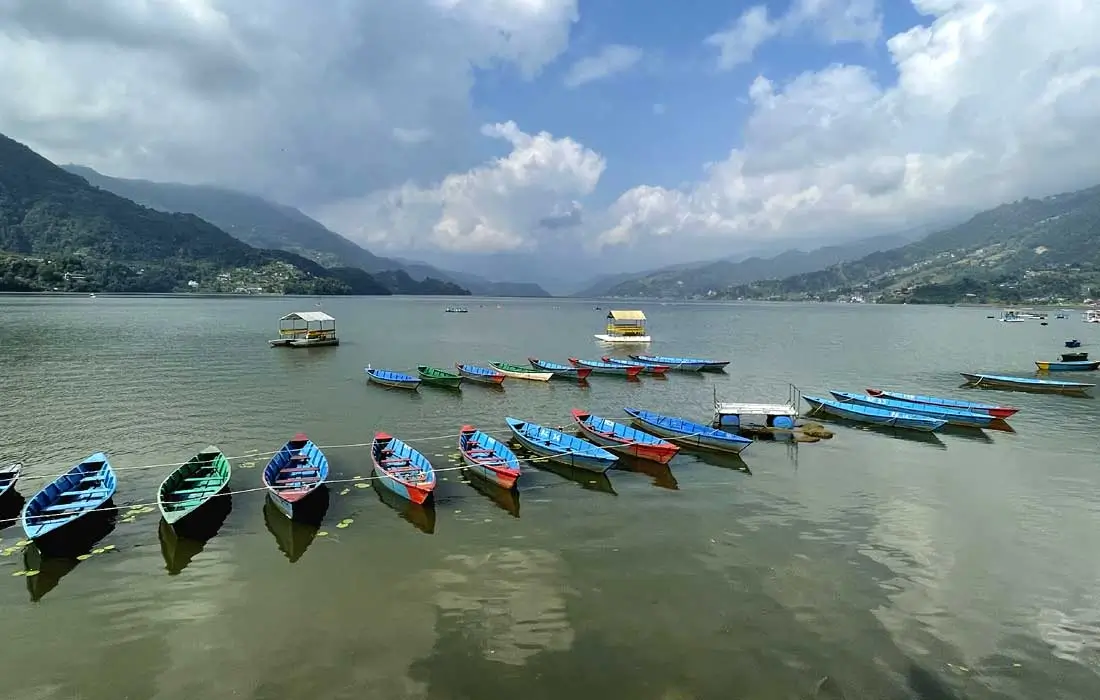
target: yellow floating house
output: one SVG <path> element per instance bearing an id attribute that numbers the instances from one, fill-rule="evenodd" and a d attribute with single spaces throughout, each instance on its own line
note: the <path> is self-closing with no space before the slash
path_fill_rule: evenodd
<path id="1" fill-rule="evenodd" d="M 604 342 L 619 343 L 647 343 L 651 341 L 646 326 L 646 318 L 643 312 L 639 310 L 611 310 L 607 316 L 607 324 L 604 334 L 595 334 L 596 338 Z"/>
<path id="2" fill-rule="evenodd" d="M 294 312 L 279 319 L 279 338 L 268 341 L 272 347 L 302 347 L 335 346 L 339 344 L 335 326 L 335 319 L 326 313 L 318 311 Z"/>

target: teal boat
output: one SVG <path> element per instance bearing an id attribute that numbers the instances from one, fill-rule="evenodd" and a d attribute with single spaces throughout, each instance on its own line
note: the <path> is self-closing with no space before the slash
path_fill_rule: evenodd
<path id="1" fill-rule="evenodd" d="M 960 426 L 982 428 L 990 426 L 995 419 L 987 413 L 980 413 L 954 408 L 918 404 L 904 401 L 863 395 L 864 394 L 835 391 L 829 390 L 834 398 L 841 403 L 852 403 L 875 408 L 927 416 L 947 421 L 948 424 Z"/>

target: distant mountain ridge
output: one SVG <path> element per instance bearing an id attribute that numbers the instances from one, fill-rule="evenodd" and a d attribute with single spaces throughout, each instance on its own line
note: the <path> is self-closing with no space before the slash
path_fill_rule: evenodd
<path id="1" fill-rule="evenodd" d="M 829 299 L 857 294 L 885 301 L 920 303 L 1050 301 L 1079 299 L 1089 295 L 1100 295 L 1100 185 L 1092 188 L 1037 199 L 1026 198 L 979 213 L 960 225 L 945 229 L 905 246 L 879 252 L 813 272 L 732 287 L 721 294 L 724 298 L 807 299 Z"/>
<path id="2" fill-rule="evenodd" d="M 679 264 L 636 275 L 613 275 L 579 292 L 576 296 L 638 297 L 659 298 L 685 298 L 718 296 L 729 287 L 759 280 L 784 277 L 797 273 L 818 270 L 842 261 L 856 259 L 870 252 L 889 249 L 907 244 L 912 238 L 897 234 L 862 239 L 851 243 L 818 248 L 808 251 L 788 250 L 772 257 L 755 256 L 737 260 L 725 259 L 704 263 Z"/>
<path id="3" fill-rule="evenodd" d="M 84 166 L 70 164 L 62 167 L 100 188 L 160 211 L 190 213 L 207 220 L 236 238 L 254 246 L 289 251 L 328 266 L 355 267 L 372 274 L 402 270 L 406 276 L 386 275 L 387 279 L 405 284 L 399 293 L 422 294 L 465 294 L 467 289 L 472 293 L 485 296 L 551 296 L 537 285 L 523 282 L 492 282 L 479 276 L 447 271 L 422 263 L 378 256 L 334 232 L 296 208 L 270 201 L 255 195 L 207 185 L 190 185 L 111 177 Z"/>
<path id="4" fill-rule="evenodd" d="M 170 214 L 150 209 L 89 184 L 84 178 L 64 170 L 22 144 L 0 134 L 0 291 L 111 291 L 130 292 L 231 291 L 302 294 L 390 294 L 389 290 L 365 273 L 361 276 L 347 275 L 340 268 L 327 269 L 316 262 L 287 251 L 256 249 L 192 214 Z"/>

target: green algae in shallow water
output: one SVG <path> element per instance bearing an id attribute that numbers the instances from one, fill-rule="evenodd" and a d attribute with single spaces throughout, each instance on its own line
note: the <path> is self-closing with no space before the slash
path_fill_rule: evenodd
<path id="1" fill-rule="evenodd" d="M 255 467 L 256 463 L 252 461 L 247 461 L 249 462 L 244 462 L 238 465 L 238 468 L 245 469 L 250 469 Z"/>
<path id="2" fill-rule="evenodd" d="M 21 540 L 17 542 L 16 541 L 15 547 L 23 547 L 31 544 L 31 540 Z"/>

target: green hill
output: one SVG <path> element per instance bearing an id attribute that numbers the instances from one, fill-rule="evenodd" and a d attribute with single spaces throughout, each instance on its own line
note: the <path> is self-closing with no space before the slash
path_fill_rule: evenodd
<path id="1" fill-rule="evenodd" d="M 82 178 L 55 165 L 23 145 L 0 134 L 0 290 L 13 291 L 59 290 L 68 291 L 166 292 L 191 290 L 313 294 L 389 294 L 389 290 L 368 276 L 349 283 L 317 263 L 286 251 L 255 249 L 196 216 L 156 211 L 90 185 Z"/>
<path id="2" fill-rule="evenodd" d="M 723 289 L 722 298 L 791 299 L 831 299 L 857 294 L 885 302 L 936 303 L 975 302 L 1002 303 L 1077 300 L 1100 292 L 1100 186 L 1038 199 L 1027 198 L 977 214 L 963 224 L 930 235 L 917 242 L 899 248 L 873 253 L 854 261 L 837 264 L 818 271 Z"/>

